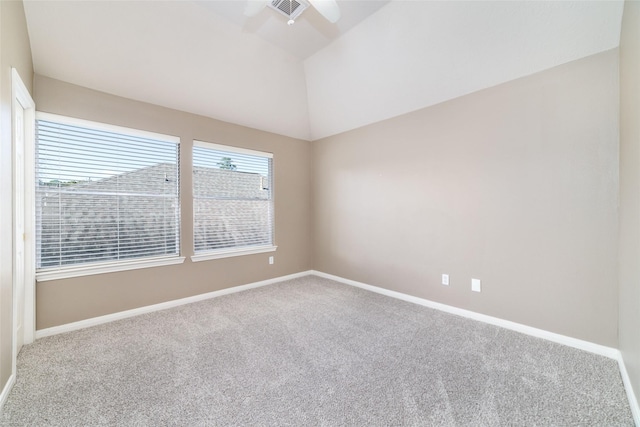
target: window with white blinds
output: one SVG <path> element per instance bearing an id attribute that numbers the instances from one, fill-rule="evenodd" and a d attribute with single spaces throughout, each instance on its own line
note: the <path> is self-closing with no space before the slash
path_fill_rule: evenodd
<path id="1" fill-rule="evenodd" d="M 263 252 L 274 250 L 273 241 L 273 201 L 272 178 L 272 154 L 250 150 L 241 149 L 198 141 L 194 141 L 193 154 L 193 179 L 194 243 L 195 261 L 220 257 Z"/>
<path id="2" fill-rule="evenodd" d="M 124 263 L 144 259 L 179 257 L 180 204 L 179 199 L 179 138 L 40 113 L 36 123 L 36 249 L 38 271 L 69 269 L 104 263 Z"/>

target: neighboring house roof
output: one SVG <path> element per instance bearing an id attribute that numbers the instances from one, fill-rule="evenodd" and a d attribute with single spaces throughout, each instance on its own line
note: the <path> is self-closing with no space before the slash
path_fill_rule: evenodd
<path id="1" fill-rule="evenodd" d="M 82 181 L 75 184 L 64 186 L 64 192 L 78 192 L 90 191 L 153 194 L 170 194 L 178 189 L 178 177 L 176 171 L 176 165 L 169 163 L 162 163 L 111 176 L 103 179 Z M 264 199 L 269 197 L 269 191 L 265 190 L 266 178 L 260 174 L 216 168 L 193 167 L 194 194 L 198 197 L 218 197 L 253 198 Z M 46 188 L 51 188 L 51 186 L 42 186 Z"/>
<path id="2" fill-rule="evenodd" d="M 73 264 L 91 258 L 100 261 L 137 257 L 141 254 L 156 255 L 176 253 L 179 247 L 180 216 L 176 165 L 162 163 L 98 180 L 64 184 L 57 186 L 41 183 L 37 191 L 39 267 Z M 221 248 L 271 243 L 271 214 L 270 190 L 262 188 L 264 178 L 259 174 L 209 168 L 196 167 L 194 171 L 194 246 L 202 251 Z"/>

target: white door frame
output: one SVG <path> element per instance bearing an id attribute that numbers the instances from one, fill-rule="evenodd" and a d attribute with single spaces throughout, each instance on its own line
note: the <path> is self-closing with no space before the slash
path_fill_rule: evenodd
<path id="1" fill-rule="evenodd" d="M 12 147 L 15 147 L 16 139 L 16 128 L 15 111 L 18 105 L 24 110 L 24 152 L 23 156 L 24 184 L 24 236 L 13 236 L 14 239 L 24 238 L 24 301 L 22 325 L 23 333 L 23 344 L 29 344 L 34 341 L 35 331 L 35 215 L 34 211 L 35 199 L 35 103 L 15 68 L 12 68 Z M 17 335 L 18 315 L 18 299 L 14 280 L 13 301 L 13 335 L 12 339 L 13 355 L 13 374 L 16 374 L 17 347 L 18 339 Z M 12 200 L 15 200 L 15 184 L 12 193 Z M 15 155 L 12 155 L 13 161 L 15 170 Z M 12 211 L 15 216 L 15 206 Z"/>

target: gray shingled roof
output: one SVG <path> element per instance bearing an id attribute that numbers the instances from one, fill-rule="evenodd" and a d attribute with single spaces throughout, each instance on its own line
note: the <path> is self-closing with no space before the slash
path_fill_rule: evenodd
<path id="1" fill-rule="evenodd" d="M 175 254 L 179 246 L 179 222 L 178 184 L 175 164 L 162 163 L 95 181 L 84 181 L 77 183 L 39 184 L 37 191 L 38 216 L 37 221 L 39 232 L 38 245 L 40 268 L 84 262 L 87 258 L 97 261 L 108 261 L 150 255 Z M 199 252 L 230 247 L 270 244 L 271 205 L 269 189 L 263 189 L 264 179 L 258 174 L 210 168 L 196 167 L 194 171 L 194 243 Z"/>

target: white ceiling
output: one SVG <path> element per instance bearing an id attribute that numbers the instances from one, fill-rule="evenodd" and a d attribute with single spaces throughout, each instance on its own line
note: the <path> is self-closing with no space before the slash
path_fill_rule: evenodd
<path id="1" fill-rule="evenodd" d="M 311 137 L 315 140 L 432 105 L 619 46 L 623 1 L 503 1 L 491 2 L 481 1 L 461 2 L 396 1 L 390 4 L 330 45 L 305 61 L 305 72 L 310 119 Z"/>
<path id="2" fill-rule="evenodd" d="M 293 26 L 285 25 L 287 21 L 286 17 L 271 10 L 266 10 L 254 17 L 248 18 L 244 17 L 245 0 L 231 1 L 221 1 L 204 1 L 194 2 L 241 27 L 243 31 L 255 34 L 301 59 L 305 59 L 323 48 L 389 2 L 389 0 L 383 0 L 353 1 L 338 0 L 341 12 L 341 17 L 337 23 L 332 24 L 325 19 L 312 7 L 308 8 L 296 21 Z"/>
<path id="3" fill-rule="evenodd" d="M 393 117 L 618 46 L 623 5 L 622 0 L 602 1 L 538 1 L 498 2 L 338 0 L 343 16 L 337 24 L 329 24 L 311 7 L 291 26 L 286 26 L 286 18 L 267 8 L 254 18 L 243 17 L 244 1 L 86 1 L 26 0 L 25 8 L 36 73 L 102 91 L 292 137 L 313 140 Z"/>

